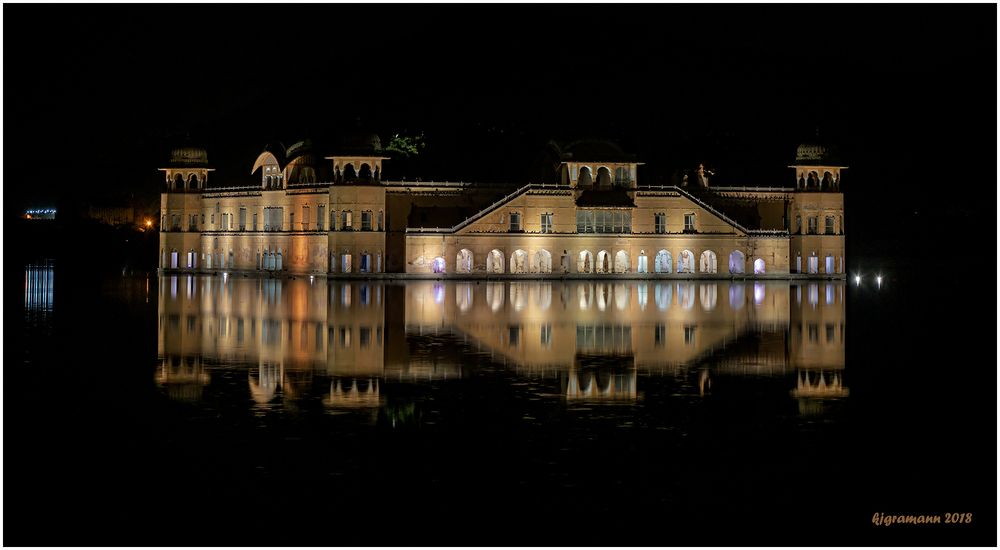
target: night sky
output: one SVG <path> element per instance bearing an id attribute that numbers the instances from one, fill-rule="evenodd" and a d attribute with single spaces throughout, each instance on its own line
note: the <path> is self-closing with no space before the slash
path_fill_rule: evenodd
<path id="1" fill-rule="evenodd" d="M 796 144 L 816 138 L 839 146 L 850 169 L 844 179 L 849 249 L 862 253 L 880 237 L 896 239 L 960 224 L 993 243 L 996 151 L 996 6 L 752 5 L 543 6 L 170 5 L 166 6 L 87 5 L 61 6 L 5 5 L 5 139 L 7 216 L 15 215 L 23 207 L 84 201 L 112 204 L 133 198 L 157 203 L 161 167 L 173 146 L 188 143 L 207 147 L 215 184 L 248 181 L 255 156 L 267 142 L 281 140 L 286 146 L 305 136 L 322 143 L 360 127 L 382 135 L 424 133 L 427 147 L 415 173 L 399 174 L 387 163 L 385 177 L 521 183 L 532 179 L 532 165 L 547 141 L 595 137 L 615 140 L 647 164 L 640 173 L 640 183 L 668 183 L 673 171 L 705 163 L 719 172 L 715 183 L 729 185 L 789 185 Z"/>

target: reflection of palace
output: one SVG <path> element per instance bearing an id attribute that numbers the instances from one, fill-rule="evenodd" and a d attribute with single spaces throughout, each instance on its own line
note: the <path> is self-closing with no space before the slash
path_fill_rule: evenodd
<path id="1" fill-rule="evenodd" d="M 412 282 L 401 284 L 172 275 L 160 277 L 159 382 L 178 398 L 198 399 L 202 387 L 212 382 L 211 365 L 246 365 L 249 369 L 250 395 L 261 405 L 280 397 L 288 400 L 311 390 L 315 376 L 320 376 L 326 405 L 340 408 L 377 406 L 385 402 L 385 383 L 463 378 L 463 357 L 454 346 L 457 341 L 522 375 L 558 378 L 563 395 L 570 400 L 634 400 L 640 397 L 641 377 L 700 369 L 699 394 L 712 388 L 712 378 L 746 375 L 796 377 L 793 397 L 803 400 L 844 397 L 844 287 L 842 283 L 747 283 L 674 281 L 570 282 Z"/>
<path id="2" fill-rule="evenodd" d="M 800 274 L 839 279 L 845 273 L 843 196 L 841 190 L 842 164 L 832 148 L 807 144 L 799 146 L 788 187 L 709 187 L 710 172 L 701 167 L 676 185 L 639 185 L 638 170 L 642 164 L 610 142 L 584 141 L 548 151 L 550 168 L 540 183 L 512 186 L 394 181 L 383 179 L 384 158 L 378 136 L 372 135 L 346 141 L 324 158 L 310 141 L 268 146 L 248 169 L 255 179 L 236 186 L 221 187 L 208 184 L 210 169 L 205 149 L 175 149 L 165 172 L 165 189 L 161 201 L 160 266 L 164 271 L 278 272 L 355 277 L 385 272 L 465 277 L 522 274 L 534 277 L 574 274 L 655 278 L 727 275 L 758 277 Z"/>

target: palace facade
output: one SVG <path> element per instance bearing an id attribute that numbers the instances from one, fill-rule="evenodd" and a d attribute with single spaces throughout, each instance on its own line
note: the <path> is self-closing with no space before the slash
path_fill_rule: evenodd
<path id="1" fill-rule="evenodd" d="M 385 162 L 378 136 L 368 136 L 330 156 L 320 156 L 309 142 L 268 146 L 252 164 L 253 185 L 219 187 L 208 184 L 212 169 L 204 148 L 175 148 L 164 172 L 166 188 L 161 197 L 160 267 L 165 271 L 285 273 L 337 277 L 379 277 L 386 273 L 412 276 L 473 278 L 478 277 L 794 277 L 843 278 L 845 273 L 844 212 L 841 179 L 844 168 L 831 148 L 807 143 L 798 147 L 789 187 L 712 187 L 702 166 L 679 185 L 640 185 L 637 169 L 643 164 L 610 142 L 577 142 L 561 152 L 551 181 L 514 186 L 468 183 L 395 181 L 382 177 Z"/>

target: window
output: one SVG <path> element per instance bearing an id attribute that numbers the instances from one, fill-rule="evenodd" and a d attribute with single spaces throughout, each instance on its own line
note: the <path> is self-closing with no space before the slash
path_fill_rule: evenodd
<path id="1" fill-rule="evenodd" d="M 825 219 L 825 234 L 831 235 L 835 233 L 834 228 L 834 216 L 827 216 Z"/>
<path id="2" fill-rule="evenodd" d="M 205 216 L 203 212 L 201 215 L 201 220 L 200 220 L 202 225 L 206 224 L 205 223 Z"/>
<path id="3" fill-rule="evenodd" d="M 818 220 L 816 216 L 808 218 L 808 234 L 813 235 L 817 234 Z"/>
<path id="4" fill-rule="evenodd" d="M 253 231 L 257 231 L 258 227 L 258 214 L 255 212 L 253 215 L 253 222 L 252 229 Z"/>
<path id="5" fill-rule="evenodd" d="M 372 231 L 372 211 L 363 211 L 361 219 L 361 231 Z"/>
<path id="6" fill-rule="evenodd" d="M 264 212 L 264 231 L 281 231 L 283 224 L 283 207 L 265 207 Z"/>
<path id="7" fill-rule="evenodd" d="M 384 217 L 383 215 L 383 211 L 380 210 L 378 213 L 377 224 L 377 230 L 379 231 L 383 231 L 383 221 Z"/>
<path id="8" fill-rule="evenodd" d="M 695 231 L 695 213 L 686 213 L 684 216 L 684 231 L 691 232 Z"/>
<path id="9" fill-rule="evenodd" d="M 796 215 L 795 220 L 795 233 L 800 235 L 802 227 L 801 220 L 801 216 Z"/>
<path id="10" fill-rule="evenodd" d="M 294 212 L 290 212 L 289 218 L 290 224 L 290 230 L 293 231 L 295 230 Z"/>
<path id="11" fill-rule="evenodd" d="M 241 207 L 239 210 L 239 231 L 246 231 L 246 223 L 247 211 L 245 207 Z"/>
<path id="12" fill-rule="evenodd" d="M 215 225 L 215 214 L 212 214 L 210 220 L 212 225 Z"/>
<path id="13" fill-rule="evenodd" d="M 594 211 L 578 210 L 576 214 L 577 216 L 577 233 L 594 233 Z"/>
<path id="14" fill-rule="evenodd" d="M 660 234 L 666 233 L 666 217 L 665 213 L 655 213 L 655 233 Z"/>
<path id="15" fill-rule="evenodd" d="M 577 211 L 577 233 L 631 233 L 631 212 L 623 210 L 596 210 L 594 211 Z"/>
<path id="16" fill-rule="evenodd" d="M 546 213 L 541 215 L 541 233 L 552 233 L 552 213 Z"/>
<path id="17" fill-rule="evenodd" d="M 310 212 L 310 207 L 307 205 L 303 205 L 302 210 L 302 220 L 301 222 L 303 231 L 309 231 L 310 216 L 309 218 Z"/>
<path id="18" fill-rule="evenodd" d="M 322 204 L 318 205 L 317 216 L 317 229 L 321 231 L 324 230 L 324 226 L 326 215 L 326 206 Z"/>
<path id="19" fill-rule="evenodd" d="M 195 214 L 189 216 L 189 231 L 197 231 L 197 220 L 198 216 Z"/>
<path id="20" fill-rule="evenodd" d="M 520 213 L 516 212 L 512 212 L 510 215 L 510 219 L 509 230 L 511 232 L 521 231 L 521 222 L 520 224 L 521 217 Z"/>
<path id="21" fill-rule="evenodd" d="M 346 210 L 341 212 L 341 230 L 347 231 L 352 230 L 352 212 Z"/>
<path id="22" fill-rule="evenodd" d="M 627 187 L 630 185 L 631 179 L 630 172 L 628 168 L 620 167 L 615 170 L 615 176 L 614 181 L 615 185 L 620 186 Z"/>

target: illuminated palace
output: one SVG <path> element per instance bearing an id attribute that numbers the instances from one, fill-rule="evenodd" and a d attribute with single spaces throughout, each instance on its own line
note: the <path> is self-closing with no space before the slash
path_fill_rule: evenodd
<path id="1" fill-rule="evenodd" d="M 289 273 L 342 277 L 378 277 L 385 273 L 435 277 L 564 277 L 568 276 L 653 277 L 794 277 L 843 278 L 845 271 L 844 218 L 841 179 L 844 168 L 831 148 L 806 143 L 798 148 L 787 187 L 710 187 L 709 173 L 701 167 L 677 185 L 639 185 L 638 170 L 642 163 L 609 142 L 587 141 L 571 144 L 554 159 L 551 181 L 515 186 L 464 183 L 395 181 L 383 178 L 384 154 L 377 136 L 367 136 L 323 158 L 308 141 L 267 147 L 251 165 L 252 185 L 212 187 L 206 150 L 195 148 L 175 149 L 164 172 L 166 189 L 161 198 L 161 268 L 166 271 Z"/>

